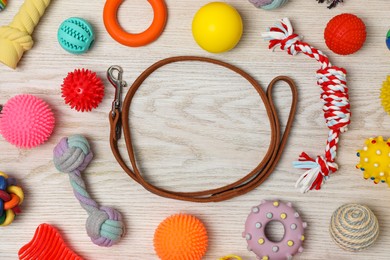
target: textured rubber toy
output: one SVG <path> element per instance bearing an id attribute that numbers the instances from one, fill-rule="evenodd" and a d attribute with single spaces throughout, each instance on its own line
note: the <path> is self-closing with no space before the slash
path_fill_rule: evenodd
<path id="1" fill-rule="evenodd" d="M 78 111 L 90 111 L 98 106 L 101 102 L 103 98 L 104 94 L 104 86 L 102 80 L 93 72 L 87 69 L 77 69 L 73 71 L 75 72 L 70 72 L 64 80 L 62 86 L 62 96 L 67 104 Z"/>
<path id="2" fill-rule="evenodd" d="M 381 103 L 385 111 L 390 115 L 390 75 L 388 75 L 386 79 L 382 84 L 381 93 L 380 92 Z"/>
<path id="3" fill-rule="evenodd" d="M 81 18 L 76 17 L 72 17 L 65 20 L 60 26 L 58 30 L 57 36 L 59 43 L 63 49 L 70 53 L 75 54 L 82 54 L 88 51 L 91 47 L 94 42 L 95 38 L 94 32 L 92 27 L 90 23 L 85 20 Z"/>
<path id="4" fill-rule="evenodd" d="M 326 44 L 330 50 L 337 54 L 343 55 L 347 55 L 352 54 L 356 52 L 361 49 L 366 39 L 366 27 L 364 23 L 360 18 L 355 15 L 351 14 L 340 14 L 331 19 L 328 23 L 326 27 L 324 32 L 324 36 Z"/>
<path id="5" fill-rule="evenodd" d="M 0 0 L 0 11 L 3 11 L 7 5 L 7 0 Z"/>
<path id="6" fill-rule="evenodd" d="M 40 224 L 36 230 L 34 236 L 30 242 L 22 247 L 18 252 L 19 260 L 30 260 L 34 259 L 39 260 L 51 259 L 70 260 L 82 260 L 82 258 L 80 257 L 67 247 L 60 234 L 55 228 L 48 224 Z"/>
<path id="7" fill-rule="evenodd" d="M 55 124 L 55 120 L 54 115 L 47 103 L 41 99 L 32 95 L 22 94 L 24 95 L 18 95 L 10 99 L 3 107 L 0 117 L 0 134 L 10 143 L 20 148 L 33 148 L 43 143 L 48 139 L 52 132 Z"/>
<path id="8" fill-rule="evenodd" d="M 362 150 L 358 150 L 356 155 L 360 158 L 360 162 L 356 166 L 356 168 L 362 170 L 364 179 L 371 179 L 376 184 L 380 182 L 384 183 L 386 182 L 390 187 L 390 139 L 384 140 L 382 136 L 378 136 L 378 137 L 366 139 L 364 146 Z"/>
<path id="9" fill-rule="evenodd" d="M 187 259 L 196 260 L 200 260 L 205 254 L 207 250 L 208 242 L 207 232 L 205 227 L 201 221 L 194 216 L 181 214 L 173 215 L 161 222 L 155 232 L 154 239 L 154 247 L 157 254 L 161 260 L 170 260 L 174 259 L 181 260 Z"/>
<path id="10" fill-rule="evenodd" d="M 264 201 L 259 205 L 252 207 L 251 212 L 248 216 L 245 225 L 245 231 L 241 234 L 246 240 L 248 245 L 247 249 L 256 254 L 258 259 L 290 259 L 299 252 L 299 253 L 303 252 L 302 242 L 305 240 L 304 231 L 307 226 L 307 223 L 303 221 L 298 212 L 293 207 L 291 203 L 284 203 L 277 200 L 271 201 Z M 274 241 L 269 238 L 266 229 L 267 225 L 272 222 L 278 222 L 282 224 L 284 228 L 284 235 L 280 241 Z"/>

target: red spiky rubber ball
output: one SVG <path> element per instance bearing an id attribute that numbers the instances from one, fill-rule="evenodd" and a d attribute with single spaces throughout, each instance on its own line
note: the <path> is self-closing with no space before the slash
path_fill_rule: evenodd
<path id="1" fill-rule="evenodd" d="M 364 43 L 366 39 L 366 27 L 363 21 L 358 17 L 356 15 L 344 13 L 336 16 L 331 19 L 328 23 L 326 27 L 324 32 L 324 36 L 326 44 L 330 50 L 337 54 L 343 55 L 347 55 L 352 54 L 360 50 Z"/>
<path id="2" fill-rule="evenodd" d="M 20 148 L 33 148 L 45 142 L 50 136 L 53 130 L 55 123 L 54 115 L 47 103 L 38 97 L 32 95 L 22 94 L 9 99 L 3 107 L 0 116 L 0 133 L 8 142 Z"/>
<path id="3" fill-rule="evenodd" d="M 93 72 L 87 69 L 77 69 L 73 71 L 75 72 L 70 72 L 64 80 L 62 86 L 62 96 L 67 104 L 73 109 L 84 112 L 85 111 L 90 111 L 98 106 L 102 100 L 104 95 L 104 86 L 102 80 Z"/>
<path id="4" fill-rule="evenodd" d="M 208 241 L 207 232 L 205 227 L 201 221 L 192 215 L 177 214 L 169 217 L 159 224 L 154 235 L 154 247 L 157 254 L 161 260 L 201 260 L 207 251 Z"/>

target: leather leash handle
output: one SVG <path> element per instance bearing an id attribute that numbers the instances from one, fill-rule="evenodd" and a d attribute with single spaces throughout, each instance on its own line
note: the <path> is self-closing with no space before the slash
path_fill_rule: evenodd
<path id="1" fill-rule="evenodd" d="M 281 156 L 286 144 L 292 125 L 296 110 L 298 96 L 297 92 L 297 88 L 293 80 L 285 76 L 280 76 L 271 81 L 266 93 L 262 88 L 257 81 L 244 71 L 228 63 L 209 58 L 190 56 L 180 56 L 164 59 L 157 62 L 145 70 L 134 82 L 128 92 L 123 103 L 122 113 L 118 108 L 110 112 L 110 124 L 111 128 L 110 139 L 110 143 L 112 151 L 116 159 L 123 169 L 132 179 L 140 184 L 149 191 L 163 197 L 186 201 L 199 202 L 214 202 L 226 200 L 246 193 L 252 190 L 265 181 L 275 168 Z M 154 71 L 163 66 L 171 63 L 184 61 L 196 61 L 209 63 L 221 66 L 231 70 L 237 73 L 243 77 L 255 88 L 264 104 L 270 124 L 271 130 L 271 137 L 270 144 L 265 156 L 255 168 L 245 176 L 231 184 L 218 188 L 194 192 L 177 192 L 163 189 L 151 184 L 144 179 L 137 165 L 129 125 L 129 111 L 132 100 L 136 92 L 142 84 Z M 292 94 L 292 101 L 288 119 L 284 133 L 281 135 L 280 123 L 276 108 L 272 98 L 272 91 L 278 81 L 283 81 L 287 83 L 291 90 Z M 124 161 L 118 149 L 118 139 L 116 133 L 117 126 L 121 121 L 129 158 L 131 163 L 132 169 L 129 168 Z"/>

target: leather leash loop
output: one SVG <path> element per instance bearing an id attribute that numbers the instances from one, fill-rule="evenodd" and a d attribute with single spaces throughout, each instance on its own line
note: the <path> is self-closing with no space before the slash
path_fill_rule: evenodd
<path id="1" fill-rule="evenodd" d="M 135 181 L 141 185 L 147 190 L 162 197 L 186 201 L 199 202 L 214 202 L 223 201 L 246 193 L 252 190 L 264 182 L 272 172 L 276 166 L 281 156 L 287 141 L 292 125 L 296 110 L 298 97 L 297 88 L 295 84 L 291 78 L 284 76 L 277 77 L 270 82 L 266 92 L 262 88 L 257 81 L 244 71 L 228 63 L 209 58 L 190 56 L 180 56 L 163 59 L 157 62 L 145 70 L 134 82 L 128 91 L 124 101 L 122 111 L 111 111 L 110 116 L 111 133 L 110 134 L 110 143 L 112 151 L 116 159 L 126 173 Z M 163 66 L 172 63 L 185 61 L 193 61 L 209 63 L 224 67 L 237 73 L 246 79 L 256 90 L 264 104 L 268 117 L 271 129 L 271 138 L 269 147 L 264 157 L 254 169 L 245 176 L 230 184 L 218 188 L 194 192 L 178 192 L 165 189 L 153 185 L 143 178 L 136 161 L 129 123 L 129 112 L 130 106 L 136 92 L 142 84 L 154 71 Z M 281 129 L 276 107 L 273 101 L 272 94 L 273 90 L 276 84 L 281 81 L 286 82 L 291 90 L 292 96 L 291 106 L 284 133 L 281 133 Z M 119 138 L 116 134 L 117 128 L 120 124 L 122 125 L 123 133 L 132 169 L 127 166 L 120 153 L 118 147 Z M 112 112 L 115 112 L 115 117 L 112 116 Z"/>

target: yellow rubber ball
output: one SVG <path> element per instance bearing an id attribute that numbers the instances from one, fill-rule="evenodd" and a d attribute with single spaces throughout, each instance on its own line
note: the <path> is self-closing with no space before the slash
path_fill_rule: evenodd
<path id="1" fill-rule="evenodd" d="M 192 27 L 192 33 L 195 40 L 201 48 L 212 53 L 219 53 L 228 51 L 234 48 L 240 40 L 243 30 L 243 25 L 241 17 L 237 10 L 228 4 L 220 2 L 212 2 L 200 8 L 193 18 Z"/>

